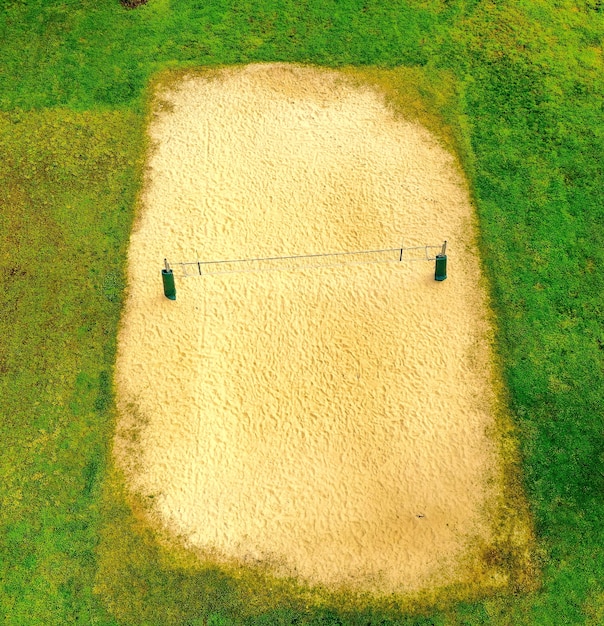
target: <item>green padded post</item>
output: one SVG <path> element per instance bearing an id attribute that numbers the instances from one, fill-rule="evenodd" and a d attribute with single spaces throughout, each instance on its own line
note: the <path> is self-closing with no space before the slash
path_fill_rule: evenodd
<path id="1" fill-rule="evenodd" d="M 164 294 L 168 299 L 172 300 L 176 300 L 176 295 L 175 282 L 173 273 L 172 269 L 162 269 L 162 278 L 163 284 Z"/>
<path id="2" fill-rule="evenodd" d="M 444 281 L 447 277 L 446 269 L 447 267 L 447 256 L 443 254 L 436 255 L 435 274 L 435 281 Z"/>

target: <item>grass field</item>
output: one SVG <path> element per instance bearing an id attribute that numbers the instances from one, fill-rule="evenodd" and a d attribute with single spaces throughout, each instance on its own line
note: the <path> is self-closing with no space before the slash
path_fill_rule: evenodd
<path id="1" fill-rule="evenodd" d="M 604 5 L 598 0 L 504 0 L 494 3 L 471 0 L 311 0 L 304 2 L 264 0 L 154 0 L 134 10 L 126 10 L 115 0 L 69 2 L 0 0 L 0 275 L 3 283 L 0 307 L 0 394 L 2 450 L 0 493 L 0 607 L 5 624 L 359 624 L 603 624 L 604 618 L 604 333 L 603 313 L 604 213 L 603 203 Z M 145 115 L 150 81 L 159 70 L 276 60 L 331 66 L 370 66 L 394 70 L 376 73 L 406 113 L 421 120 L 459 154 L 469 179 L 478 212 L 483 259 L 496 315 L 498 353 L 521 452 L 520 467 L 535 523 L 540 584 L 526 586 L 521 579 L 507 594 L 459 603 L 442 600 L 406 616 L 385 605 L 361 611 L 308 606 L 275 591 L 278 608 L 266 610 L 268 599 L 245 593 L 246 581 L 212 569 L 196 570 L 185 556 L 160 547 L 124 501 L 119 477 L 111 468 L 109 451 L 115 418 L 111 386 L 117 328 L 123 296 L 126 248 L 143 172 Z M 508 559 L 504 549 L 494 559 Z"/>

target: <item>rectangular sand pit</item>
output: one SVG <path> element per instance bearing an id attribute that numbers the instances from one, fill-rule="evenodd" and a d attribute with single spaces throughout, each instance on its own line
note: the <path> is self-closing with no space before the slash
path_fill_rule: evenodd
<path id="1" fill-rule="evenodd" d="M 119 338 L 117 379 L 120 414 L 115 451 L 134 492 L 154 502 L 149 518 L 191 549 L 225 563 L 264 563 L 276 576 L 294 576 L 310 584 L 359 589 L 379 594 L 418 591 L 430 585 L 465 583 L 485 568 L 484 555 L 494 540 L 492 521 L 501 503 L 501 464 L 495 440 L 487 315 L 472 232 L 472 207 L 453 159 L 424 128 L 397 118 L 376 89 L 356 87 L 339 73 L 280 64 L 251 66 L 184 78 L 159 95 L 149 132 L 154 143 L 141 215 L 131 239 L 129 255 L 129 293 Z M 353 264 L 331 267 L 280 266 L 279 271 L 248 271 L 176 279 L 177 301 L 163 297 L 159 272 L 165 258 L 181 261 L 306 254 L 440 243 L 449 240 L 449 279 L 435 283 L 433 262 Z M 494 571 L 492 585 L 505 584 L 504 573 Z M 270 269 L 268 264 L 247 269 Z"/>

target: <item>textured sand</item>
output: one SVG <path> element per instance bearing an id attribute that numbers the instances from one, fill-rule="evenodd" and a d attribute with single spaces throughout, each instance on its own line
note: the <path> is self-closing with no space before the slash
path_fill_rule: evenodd
<path id="1" fill-rule="evenodd" d="M 225 560 L 268 563 L 274 572 L 332 586 L 348 585 L 380 592 L 414 591 L 431 582 L 450 583 L 466 580 L 473 565 L 472 541 L 490 538 L 482 513 L 497 496 L 497 456 L 487 431 L 493 424 L 485 305 L 479 287 L 479 268 L 472 240 L 472 210 L 466 189 L 450 155 L 420 126 L 397 119 L 374 89 L 356 87 L 335 72 L 277 64 L 223 70 L 217 77 L 187 76 L 160 96 L 149 131 L 154 143 L 142 214 L 132 235 L 129 253 L 129 293 L 119 339 L 117 381 L 120 416 L 115 450 L 134 490 L 153 502 L 152 515 L 191 547 Z M 177 301 L 163 298 L 160 275 L 164 257 L 174 262 L 324 252 L 440 243 L 449 240 L 449 279 L 436 283 L 433 262 L 384 263 L 321 268 L 239 273 L 177 279 Z"/>

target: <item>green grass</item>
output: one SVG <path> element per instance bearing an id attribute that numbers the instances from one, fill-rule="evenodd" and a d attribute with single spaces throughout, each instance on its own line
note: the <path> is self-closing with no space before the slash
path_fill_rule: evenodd
<path id="1" fill-rule="evenodd" d="M 6 623 L 74 623 L 78 616 L 105 613 L 93 592 L 99 528 L 99 502 L 112 426 L 110 381 L 115 349 L 115 333 L 120 311 L 123 263 L 135 194 L 141 120 L 131 113 L 113 112 L 75 113 L 64 108 L 35 112 L 14 112 L 0 116 L 0 142 L 3 148 L 0 178 L 2 252 L 0 272 L 2 279 L 2 345 L 0 354 L 3 444 L 0 521 L 2 528 L 0 543 L 2 570 L 1 600 Z"/>
<path id="2" fill-rule="evenodd" d="M 502 0 L 494 4 L 477 0 L 306 0 L 154 0 L 135 10 L 124 10 L 116 0 L 67 2 L 0 0 L 0 299 L 0 428 L 3 446 L 0 472 L 0 619 L 7 624 L 437 624 L 604 624 L 604 283 L 604 208 L 602 203 L 604 138 L 604 9 L 600 0 Z M 266 611 L 263 598 L 245 590 L 246 576 L 193 567 L 187 557 L 160 546 L 122 498 L 119 478 L 111 468 L 109 450 L 115 416 L 111 386 L 129 232 L 133 220 L 145 149 L 144 128 L 149 80 L 162 69 L 277 60 L 335 66 L 409 67 L 379 78 L 408 114 L 419 118 L 460 154 L 479 212 L 480 243 L 497 321 L 497 346 L 509 404 L 520 441 L 522 475 L 535 523 L 541 587 L 514 586 L 505 594 L 462 603 L 452 602 L 406 617 L 386 606 L 354 611 L 312 606 L 281 593 L 278 608 Z"/>

